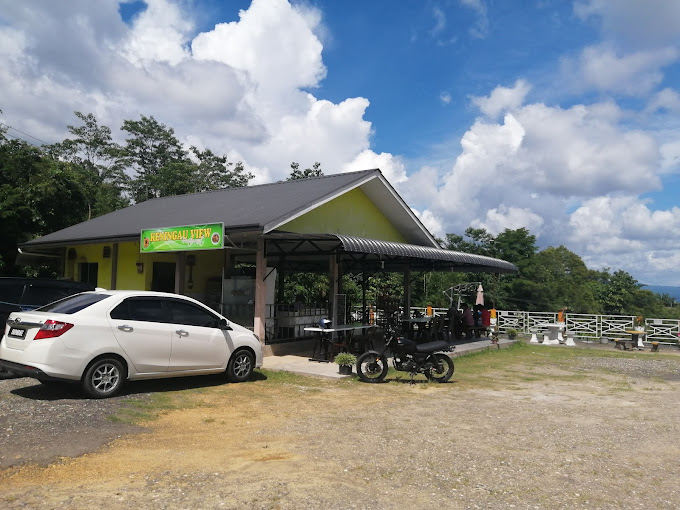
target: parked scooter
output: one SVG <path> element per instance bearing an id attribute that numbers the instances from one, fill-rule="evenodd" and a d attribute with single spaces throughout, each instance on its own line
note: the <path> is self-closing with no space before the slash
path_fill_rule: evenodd
<path id="1" fill-rule="evenodd" d="M 380 382 L 384 380 L 389 369 L 388 362 L 389 357 L 392 357 L 393 365 L 396 370 L 410 373 L 412 379 L 417 373 L 422 373 L 430 380 L 438 382 L 447 382 L 454 373 L 454 363 L 445 352 L 454 350 L 456 346 L 451 346 L 445 341 L 436 341 L 420 344 L 406 338 L 397 336 L 393 328 L 388 328 L 386 332 L 386 340 L 382 351 L 370 350 L 358 357 L 356 368 L 360 379 L 365 382 Z"/>

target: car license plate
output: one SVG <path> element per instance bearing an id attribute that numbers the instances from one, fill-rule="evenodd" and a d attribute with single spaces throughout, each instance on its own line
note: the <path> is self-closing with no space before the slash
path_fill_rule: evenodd
<path id="1" fill-rule="evenodd" d="M 22 339 L 24 338 L 26 334 L 26 330 L 17 328 L 11 328 L 9 332 L 9 336 Z"/>

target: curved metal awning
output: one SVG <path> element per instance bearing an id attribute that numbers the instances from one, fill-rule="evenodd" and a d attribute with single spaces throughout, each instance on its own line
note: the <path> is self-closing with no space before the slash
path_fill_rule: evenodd
<path id="1" fill-rule="evenodd" d="M 356 237 L 339 234 L 335 236 L 342 242 L 342 247 L 345 252 L 375 255 L 390 258 L 397 257 L 403 259 L 409 259 L 411 268 L 426 269 L 430 266 L 435 270 L 451 270 L 469 272 L 513 273 L 519 271 L 515 265 L 507 261 L 485 256 L 423 246 Z"/>
<path id="2" fill-rule="evenodd" d="M 446 271 L 469 272 L 512 273 L 519 271 L 515 265 L 506 261 L 490 257 L 425 246 L 379 240 L 339 234 L 310 234 L 277 233 L 266 235 L 267 243 L 267 261 L 276 264 L 274 260 L 285 258 L 287 267 L 293 268 L 326 271 L 328 266 L 321 258 L 334 254 L 343 267 L 343 271 L 350 272 L 377 271 L 400 272 L 407 270 L 422 271 Z"/>

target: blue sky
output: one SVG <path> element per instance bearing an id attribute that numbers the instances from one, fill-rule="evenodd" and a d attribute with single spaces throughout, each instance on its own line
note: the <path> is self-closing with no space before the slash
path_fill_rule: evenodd
<path id="1" fill-rule="evenodd" d="M 542 247 L 563 245 L 581 256 L 590 268 L 625 269 L 642 283 L 680 285 L 680 209 L 677 204 L 680 163 L 680 2 L 665 0 L 540 0 L 520 2 L 497 0 L 322 0 L 301 2 L 282 0 L 153 0 L 133 2 L 74 0 L 68 2 L 0 0 L 0 56 L 5 64 L 0 71 L 0 122 L 12 127 L 9 135 L 22 136 L 19 130 L 51 143 L 67 137 L 66 125 L 76 122 L 73 111 L 92 113 L 122 141 L 121 121 L 149 114 L 172 128 L 184 143 L 210 148 L 246 165 L 262 183 L 287 177 L 291 160 L 307 167 L 319 160 L 326 174 L 379 167 L 433 234 L 462 233 L 469 225 L 496 233 L 506 228 L 527 227 Z"/>

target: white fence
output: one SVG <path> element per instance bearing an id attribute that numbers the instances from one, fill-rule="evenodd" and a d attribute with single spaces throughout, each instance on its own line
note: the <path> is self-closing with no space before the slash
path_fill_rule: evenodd
<path id="1" fill-rule="evenodd" d="M 566 331 L 573 333 L 574 337 L 589 340 L 623 338 L 630 337 L 625 332 L 633 329 L 635 325 L 635 316 L 580 314 L 565 313 Z M 529 333 L 533 330 L 539 333 L 547 331 L 547 325 L 557 322 L 557 313 L 497 310 L 497 317 L 498 331 L 504 332 L 511 328 L 523 333 Z M 680 320 L 674 319 L 662 319 L 646 318 L 645 323 L 645 342 L 657 341 L 663 343 L 678 343 L 680 330 Z M 447 309 L 436 309 L 436 314 L 445 314 Z"/>

